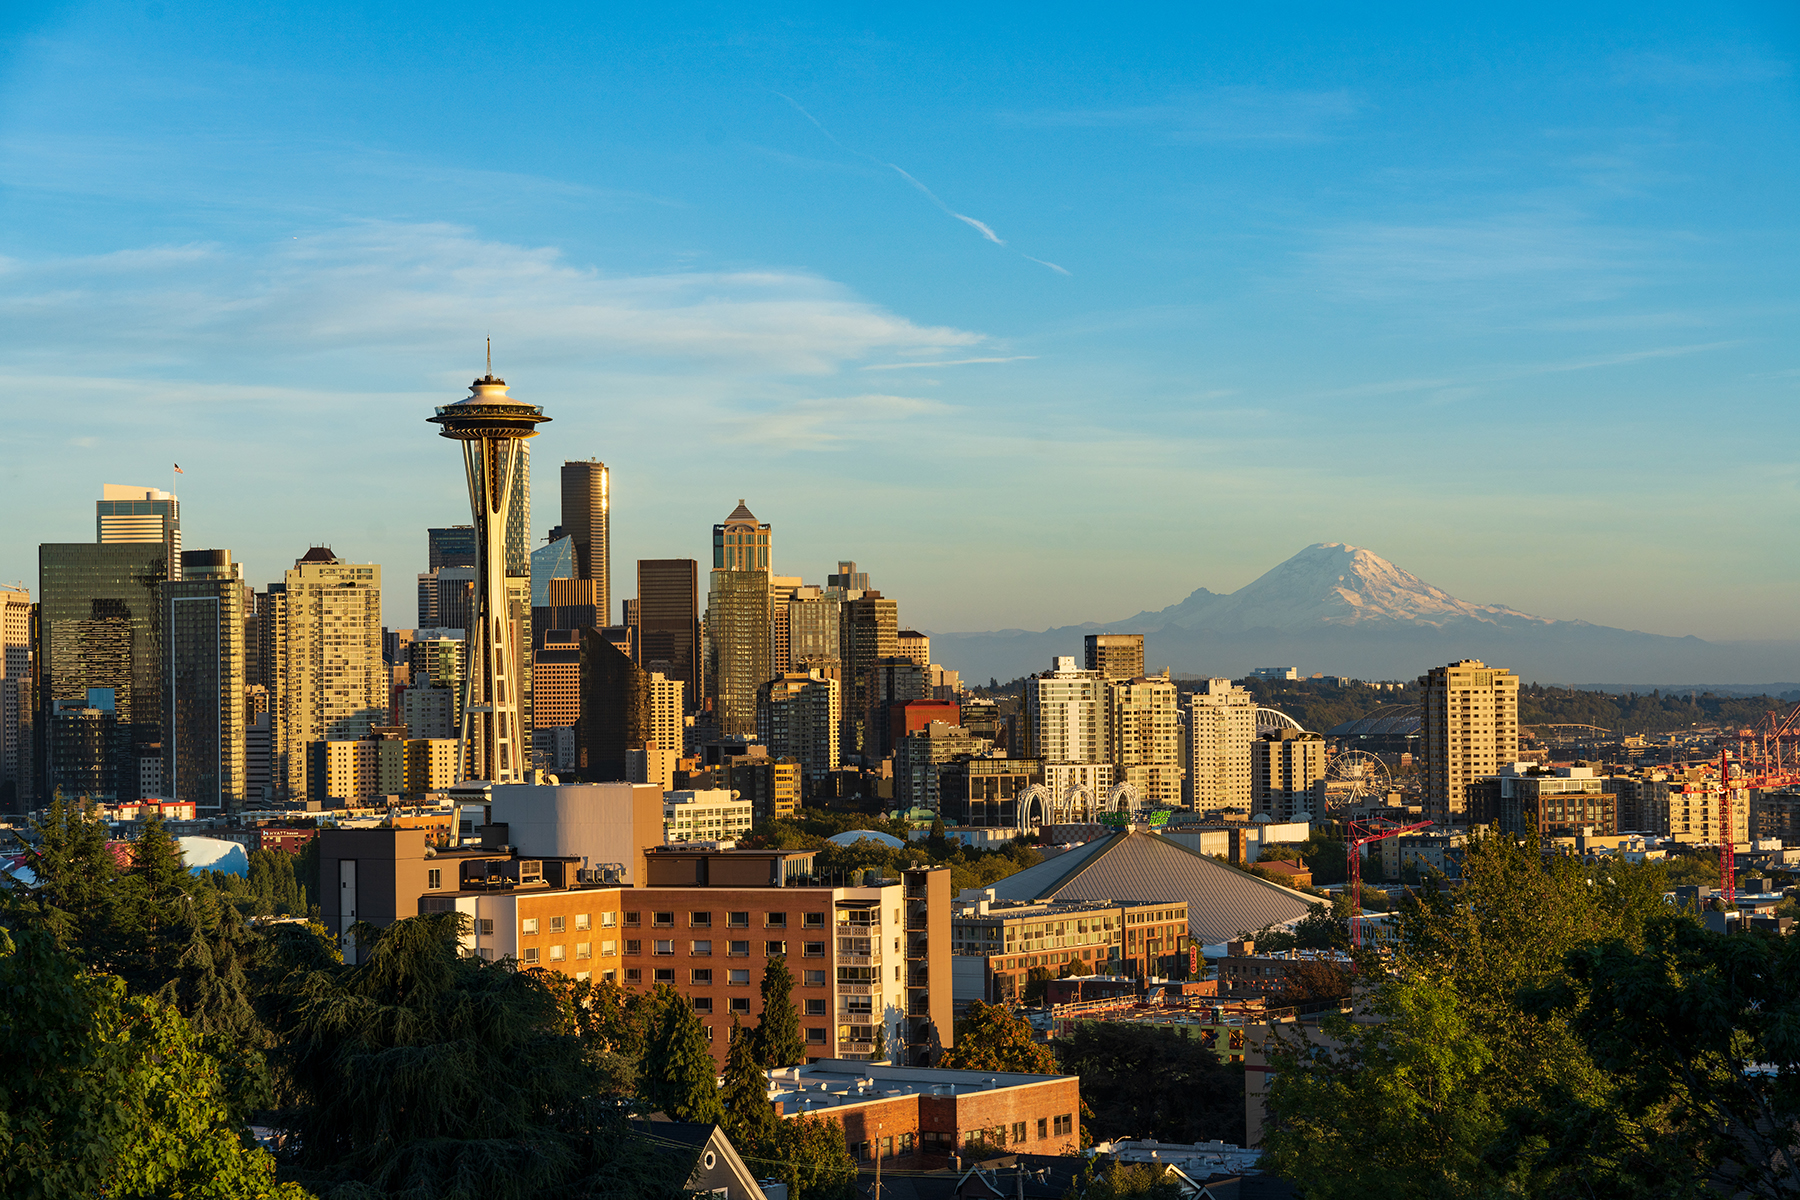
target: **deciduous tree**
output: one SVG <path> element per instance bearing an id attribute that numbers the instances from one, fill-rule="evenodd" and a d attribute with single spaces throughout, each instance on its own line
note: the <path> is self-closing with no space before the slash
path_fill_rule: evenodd
<path id="1" fill-rule="evenodd" d="M 1047 1074 L 1055 1072 L 1054 1060 L 1048 1048 L 1035 1042 L 1030 1025 L 1014 1017 L 1005 1008 L 976 1001 L 972 1003 L 964 1018 L 956 1022 L 954 1046 L 942 1055 L 939 1065 L 946 1068 Z"/>

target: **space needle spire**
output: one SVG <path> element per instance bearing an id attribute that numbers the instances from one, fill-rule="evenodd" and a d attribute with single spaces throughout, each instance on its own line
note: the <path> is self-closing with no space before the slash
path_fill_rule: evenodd
<path id="1" fill-rule="evenodd" d="M 461 441 L 471 504 L 477 555 L 471 626 L 465 633 L 468 665 L 460 735 L 463 777 L 501 783 L 522 781 L 531 762 L 529 732 L 522 727 L 523 674 L 520 624 L 530 613 L 515 613 L 508 593 L 507 526 L 517 477 L 526 469 L 524 440 L 536 435 L 536 426 L 549 420 L 540 408 L 508 396 L 506 382 L 492 375 L 490 347 L 488 373 L 471 384 L 471 396 L 438 408 L 429 422 L 440 425 L 440 436 Z"/>

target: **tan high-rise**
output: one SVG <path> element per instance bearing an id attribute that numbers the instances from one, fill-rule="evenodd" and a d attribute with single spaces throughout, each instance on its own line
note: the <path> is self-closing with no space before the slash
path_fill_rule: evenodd
<path id="1" fill-rule="evenodd" d="M 1421 732 L 1426 766 L 1423 815 L 1443 826 L 1468 823 L 1468 790 L 1478 777 L 1495 775 L 1503 765 L 1516 760 L 1518 744 L 1518 677 L 1505 669 L 1489 667 L 1479 660 L 1464 660 L 1436 669 L 1420 679 L 1422 718 Z"/>
<path id="2" fill-rule="evenodd" d="M 1190 695 L 1187 737 L 1187 793 L 1191 807 L 1198 811 L 1238 807 L 1248 812 L 1252 803 L 1252 744 L 1256 739 L 1256 700 L 1247 690 L 1233 686 L 1229 679 L 1209 679 L 1206 690 Z"/>
<path id="3" fill-rule="evenodd" d="M 381 569 L 378 565 L 341 562 L 326 548 L 314 548 L 286 573 L 284 584 L 270 587 L 271 683 L 275 721 L 272 774 L 278 799 L 303 798 L 308 794 L 307 746 L 315 742 L 358 739 L 386 720 L 387 674 L 382 658 Z"/>
<path id="4" fill-rule="evenodd" d="M 1182 798 L 1181 732 L 1178 717 L 1178 690 L 1167 674 L 1161 676 L 1111 680 L 1106 685 L 1107 716 L 1106 725 L 1111 759 L 1115 765 L 1117 780 L 1135 787 L 1144 806 L 1152 810 L 1178 808 Z"/>
<path id="5" fill-rule="evenodd" d="M 1085 664 L 1086 670 L 1098 672 L 1103 679 L 1135 679 L 1145 675 L 1144 634 L 1091 634 L 1084 637 Z"/>

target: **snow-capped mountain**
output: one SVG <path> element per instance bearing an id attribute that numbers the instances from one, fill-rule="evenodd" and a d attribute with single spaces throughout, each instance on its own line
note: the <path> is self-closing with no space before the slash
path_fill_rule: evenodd
<path id="1" fill-rule="evenodd" d="M 1179 674 L 1240 676 L 1255 666 L 1292 665 L 1307 673 L 1341 674 L 1370 679 L 1406 679 L 1460 658 L 1477 658 L 1513 669 L 1529 680 L 1562 683 L 1670 684 L 1700 681 L 1728 683 L 1800 678 L 1800 643 L 1715 643 L 1622 630 L 1577 620 L 1551 620 L 1506 607 L 1460 600 L 1365 548 L 1326 542 L 1308 547 L 1236 592 L 1220 595 L 1201 587 L 1177 605 L 1122 620 L 1048 630 L 934 634 L 934 658 L 971 680 L 1008 679 L 1047 668 L 1055 655 L 1081 655 L 1083 634 L 1102 632 L 1143 632 L 1149 669 L 1169 667 Z"/>

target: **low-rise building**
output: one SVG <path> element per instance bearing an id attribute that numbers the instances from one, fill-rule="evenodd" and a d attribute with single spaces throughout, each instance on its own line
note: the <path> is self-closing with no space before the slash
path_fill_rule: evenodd
<path id="1" fill-rule="evenodd" d="M 1383 877 L 1392 880 L 1401 878 L 1409 865 L 1415 865 L 1421 875 L 1434 871 L 1452 878 L 1461 877 L 1462 850 L 1469 835 L 1464 831 L 1447 831 L 1426 829 L 1401 833 L 1376 843 L 1381 856 Z"/>
<path id="2" fill-rule="evenodd" d="M 1296 950 L 1257 953 L 1254 941 L 1234 940 L 1227 943 L 1227 956 L 1217 962 L 1218 996 L 1223 1000 L 1278 1000 L 1286 1002 L 1296 994 L 1315 989 L 1324 981 L 1313 977 L 1324 968 L 1348 974 L 1354 968 L 1349 955 L 1336 951 Z"/>
<path id="3" fill-rule="evenodd" d="M 801 1115 L 826 1117 L 842 1126 L 846 1142 L 859 1162 L 872 1162 L 876 1156 L 896 1169 L 927 1170 L 947 1166 L 951 1156 L 984 1157 L 995 1151 L 1071 1156 L 1079 1150 L 1079 1080 L 1077 1076 L 916 1068 L 828 1060 L 770 1073 L 770 1093 L 778 1114 L 786 1120 Z"/>
<path id="4" fill-rule="evenodd" d="M 668 791 L 663 795 L 664 841 L 671 844 L 698 841 L 733 841 L 749 833 L 753 823 L 752 802 L 724 789 Z"/>
<path id="5" fill-rule="evenodd" d="M 1185 902 L 1160 900 L 1126 902 L 1100 901 L 996 902 L 983 893 L 966 894 L 959 902 L 950 930 L 952 954 L 967 961 L 957 999 L 960 1004 L 979 999 L 988 1003 L 1018 1002 L 1034 968 L 1046 969 L 1053 977 L 1071 966 L 1086 974 L 1130 975 L 1140 978 L 1185 973 L 1188 957 L 1188 914 Z"/>
<path id="6" fill-rule="evenodd" d="M 1520 763 L 1505 764 L 1498 775 L 1501 830 L 1519 836 L 1534 830 L 1540 836 L 1568 836 L 1584 830 L 1600 834 L 1617 833 L 1617 795 L 1605 789 L 1605 782 L 1589 767 L 1524 768 Z"/>

